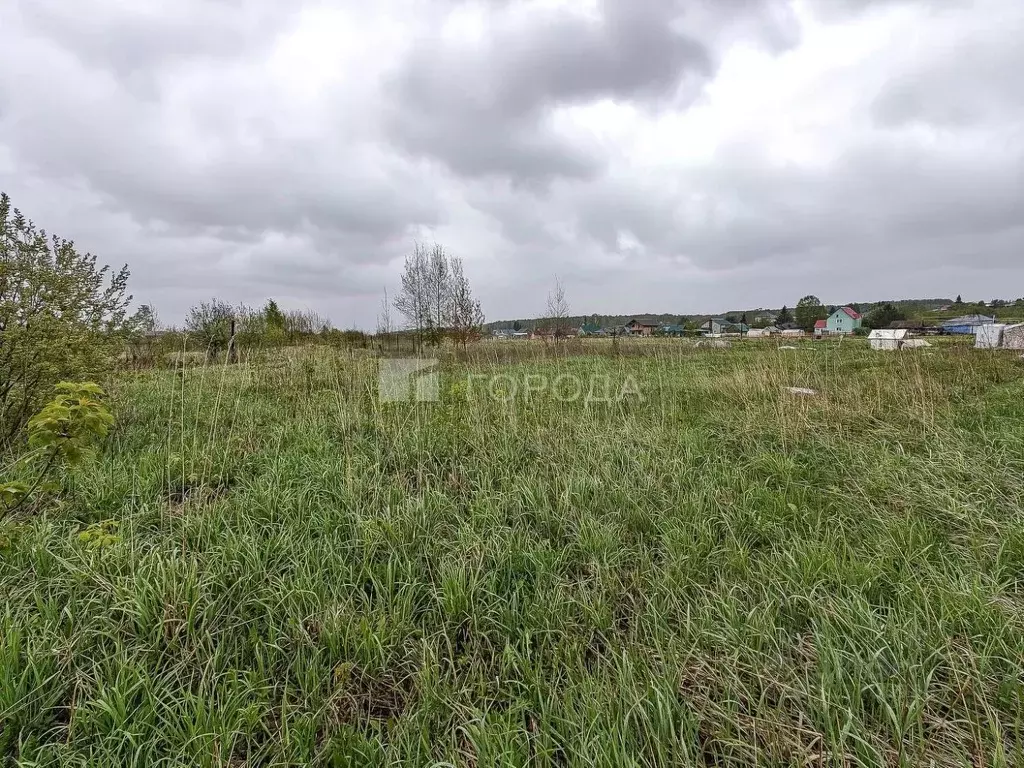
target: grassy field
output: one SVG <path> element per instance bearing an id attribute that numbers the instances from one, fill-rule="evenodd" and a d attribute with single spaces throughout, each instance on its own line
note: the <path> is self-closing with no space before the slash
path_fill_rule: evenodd
<path id="1" fill-rule="evenodd" d="M 325 766 L 1024 765 L 1024 360 L 950 344 L 911 353 L 872 353 L 862 339 L 778 347 L 773 342 L 703 350 L 679 341 L 577 347 L 573 356 L 554 358 L 541 346 L 478 345 L 463 362 L 443 361 L 439 403 L 380 402 L 375 360 L 329 349 L 223 366 L 127 374 L 108 385 L 117 425 L 95 460 L 75 470 L 60 498 L 0 526 L 0 753 L 17 765 L 106 766 Z M 612 397 L 571 399 L 577 378 L 584 390 Z M 817 396 L 792 395 L 789 386 L 811 387 Z"/>

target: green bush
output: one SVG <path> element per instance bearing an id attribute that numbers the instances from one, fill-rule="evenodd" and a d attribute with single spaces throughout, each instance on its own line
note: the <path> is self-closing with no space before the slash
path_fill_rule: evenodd
<path id="1" fill-rule="evenodd" d="M 37 490 L 45 488 L 45 482 L 51 471 L 62 465 L 73 466 L 81 461 L 93 440 L 106 436 L 114 420 L 102 400 L 104 393 L 99 386 L 92 382 L 81 383 L 61 382 L 55 388 L 57 395 L 28 422 L 28 443 L 30 450 L 15 462 L 15 467 L 33 471 L 34 479 L 31 483 L 20 481 L 0 482 L 0 502 L 5 513 L 10 513 L 31 499 Z"/>
<path id="2" fill-rule="evenodd" d="M 95 256 L 79 253 L 71 241 L 49 236 L 12 207 L 9 196 L 0 193 L 0 450 L 10 445 L 52 386 L 61 380 L 101 379 L 112 367 L 118 355 L 122 353 L 134 319 L 126 314 L 131 298 L 126 292 L 129 273 L 126 266 L 116 273 L 98 264 Z"/>
<path id="3" fill-rule="evenodd" d="M 186 329 L 191 339 L 205 350 L 210 359 L 214 359 L 227 351 L 232 339 L 233 325 L 236 315 L 235 308 L 222 300 L 214 299 L 209 302 L 203 302 L 191 308 L 186 321 Z"/>

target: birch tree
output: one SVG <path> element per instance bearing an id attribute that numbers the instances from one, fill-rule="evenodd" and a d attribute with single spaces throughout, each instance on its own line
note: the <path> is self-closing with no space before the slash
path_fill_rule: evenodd
<path id="1" fill-rule="evenodd" d="M 429 266 L 430 258 L 428 250 L 422 245 L 417 243 L 414 247 L 413 253 L 407 256 L 401 278 L 400 290 L 394 301 L 394 308 L 405 318 L 406 327 L 416 331 L 417 346 L 421 345 L 423 332 L 429 319 L 428 309 L 429 284 Z"/>
<path id="2" fill-rule="evenodd" d="M 474 297 L 469 282 L 464 273 L 462 260 L 453 256 L 450 260 L 450 287 L 448 325 L 455 341 L 466 347 L 469 341 L 479 334 L 484 323 L 485 317 L 479 301 Z"/>
<path id="3" fill-rule="evenodd" d="M 453 290 L 452 260 L 442 246 L 435 244 L 430 251 L 427 269 L 427 327 L 432 343 L 437 344 L 449 319 Z"/>
<path id="4" fill-rule="evenodd" d="M 391 334 L 393 330 L 391 315 L 391 308 L 388 296 L 387 288 L 385 286 L 383 297 L 381 301 L 380 310 L 377 317 L 377 327 L 376 331 L 378 335 L 387 336 Z"/>
<path id="5" fill-rule="evenodd" d="M 410 328 L 415 329 L 419 343 L 425 338 L 433 344 L 438 344 L 446 333 L 465 345 L 479 330 L 484 318 L 479 302 L 474 298 L 469 282 L 464 273 L 462 260 L 448 253 L 444 247 L 436 244 L 430 247 L 417 244 L 406 260 L 402 277 L 401 290 L 394 300 L 394 308 L 404 316 Z"/>
<path id="6" fill-rule="evenodd" d="M 554 288 L 548 295 L 546 316 L 550 329 L 556 340 L 568 336 L 568 319 L 570 310 L 564 287 L 560 280 L 556 275 Z"/>

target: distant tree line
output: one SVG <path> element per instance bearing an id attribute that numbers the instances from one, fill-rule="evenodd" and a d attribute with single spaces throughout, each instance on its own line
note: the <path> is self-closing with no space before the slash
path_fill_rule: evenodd
<path id="1" fill-rule="evenodd" d="M 312 310 L 281 310 L 276 301 L 270 298 L 260 310 L 242 304 L 236 306 L 215 298 L 191 307 L 185 320 L 184 331 L 187 341 L 205 351 L 209 359 L 224 359 L 235 361 L 240 348 L 261 348 L 316 343 L 353 344 L 366 345 L 367 335 L 357 330 L 339 330 L 332 327 L 329 319 Z"/>
<path id="2" fill-rule="evenodd" d="M 574 315 L 566 318 L 566 322 L 572 329 L 588 324 L 606 328 L 620 327 L 632 318 L 664 325 L 677 325 L 689 330 L 697 329 L 708 317 L 719 316 L 730 322 L 747 324 L 752 327 L 779 326 L 793 324 L 808 331 L 813 330 L 815 322 L 828 317 L 839 307 L 848 306 L 862 314 L 864 327 L 868 329 L 887 327 L 893 322 L 912 319 L 925 323 L 938 321 L 953 314 L 986 313 L 1001 309 L 1024 309 L 1024 298 L 1009 300 L 994 299 L 989 302 L 966 302 L 959 296 L 956 301 L 946 298 L 907 299 L 870 302 L 847 302 L 836 305 L 826 305 L 815 295 L 808 295 L 801 299 L 798 318 L 796 308 L 785 304 L 778 312 L 755 309 L 722 313 L 718 315 L 681 315 L 661 313 L 640 313 L 633 315 L 610 315 L 602 314 Z M 516 330 L 545 331 L 549 324 L 549 311 L 537 317 L 491 322 L 485 326 L 486 331 L 510 328 Z M 1011 312 L 1009 317 L 1024 317 L 1020 312 Z"/>

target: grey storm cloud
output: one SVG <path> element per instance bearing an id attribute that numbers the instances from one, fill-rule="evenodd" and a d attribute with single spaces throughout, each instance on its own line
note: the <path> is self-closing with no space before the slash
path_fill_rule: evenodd
<path id="1" fill-rule="evenodd" d="M 989 125 L 1020 124 L 1024 107 L 1019 73 L 1024 72 L 1024 45 L 1020 44 L 1021 26 L 1019 13 L 1016 22 L 1010 14 L 1006 24 L 999 16 L 991 20 L 993 28 L 984 35 L 973 33 L 951 35 L 943 46 L 943 55 L 939 61 L 924 65 L 919 62 L 901 72 L 897 72 L 881 91 L 872 106 L 872 116 L 880 125 L 896 127 L 914 122 L 949 129 Z"/>
<path id="2" fill-rule="evenodd" d="M 525 15 L 519 5 L 498 5 L 484 39 L 451 46 L 435 34 L 418 41 L 394 78 L 392 87 L 391 136 L 409 151 L 436 158 L 461 175 L 500 175 L 528 181 L 559 176 L 590 179 L 600 173 L 604 161 L 597 150 L 559 136 L 550 126 L 550 110 L 606 98 L 666 106 L 681 97 L 691 100 L 716 70 L 721 40 L 735 30 L 776 49 L 794 43 L 796 30 L 788 6 L 775 0 L 687 0 L 601 0 L 594 16 L 560 7 Z"/>
<path id="3" fill-rule="evenodd" d="M 795 302 L 792 292 L 865 299 L 881 295 L 992 292 L 1024 280 L 1024 94 L 1015 79 L 1024 68 L 1024 6 L 1017 0 L 835 0 L 596 0 L 581 3 L 526 0 L 383 0 L 379 3 L 256 0 L 157 0 L 129 5 L 118 0 L 10 0 L 0 12 L 0 186 L 36 221 L 112 263 L 130 262 L 135 295 L 178 323 L 189 305 L 215 295 L 230 301 L 308 306 L 344 325 L 372 326 L 381 292 L 396 285 L 402 258 L 415 240 L 437 240 L 461 255 L 491 317 L 536 315 L 555 271 L 566 283 L 578 311 L 696 311 Z"/>
<path id="4" fill-rule="evenodd" d="M 197 3 L 197 8 L 217 7 L 217 14 L 196 13 L 187 28 L 179 5 L 164 6 L 175 9 L 165 30 L 162 16 L 139 14 L 104 29 L 100 39 L 114 51 L 103 55 L 102 62 L 120 64 L 127 60 L 110 38 L 124 28 L 132 65 L 115 71 L 115 79 L 87 76 L 76 63 L 57 53 L 48 68 L 0 75 L 0 91 L 12 117 L 3 134 L 34 173 L 57 177 L 70 173 L 85 177 L 97 191 L 118 199 L 139 218 L 240 234 L 272 230 L 288 231 L 305 228 L 370 234 L 381 238 L 400 235 L 410 222 L 433 224 L 439 215 L 428 194 L 417 194 L 417 178 L 410 168 L 370 142 L 347 142 L 343 116 L 316 126 L 297 139 L 273 118 L 274 107 L 261 92 L 261 84 L 228 79 L 212 100 L 197 94 L 181 110 L 159 100 L 137 99 L 119 81 L 141 71 L 153 75 L 167 63 L 160 52 L 136 52 L 136 34 L 163 39 L 163 50 L 190 62 L 196 50 L 213 51 L 212 41 L 194 41 L 189 32 L 193 27 L 206 35 L 230 24 L 228 11 L 240 11 L 240 2 Z M 44 4 L 51 12 L 42 15 L 38 7 L 25 16 L 28 22 L 45 21 L 44 32 L 63 53 L 69 10 L 59 24 L 56 4 Z M 233 49 L 219 50 L 221 56 L 259 53 L 261 38 L 249 40 L 252 48 Z M 259 107 L 240 117 L 231 97 Z M 81 49 L 99 55 L 96 41 L 80 43 Z"/>
<path id="5" fill-rule="evenodd" d="M 13 59 L 35 60 L 38 67 L 0 72 L 0 102 L 5 105 L 0 143 L 10 149 L 17 175 L 60 182 L 82 182 L 102 203 L 98 212 L 126 213 L 137 226 L 131 237 L 117 234 L 124 221 L 113 221 L 101 241 L 113 240 L 113 250 L 156 288 L 168 285 L 168 271 L 205 276 L 213 292 L 218 284 L 236 286 L 262 280 L 267 294 L 276 286 L 296 286 L 300 295 L 331 283 L 359 287 L 350 265 L 387 263 L 421 227 L 435 226 L 441 215 L 434 194 L 413 167 L 370 136 L 354 135 L 342 111 L 297 131 L 282 117 L 263 80 L 243 74 L 269 52 L 269 45 L 297 19 L 298 5 L 286 14 L 281 3 L 222 0 L 130 6 L 97 0 L 88 11 L 59 2 L 17 3 L 14 17 L 25 34 L 6 49 Z M 216 84 L 181 96 L 182 75 Z M 145 255 L 126 250 L 133 238 L 147 243 Z M 178 247 L 190 238 L 193 248 Z M 197 284 L 187 279 L 171 285 Z"/>
<path id="6" fill-rule="evenodd" d="M 757 262 L 773 263 L 782 260 L 856 265 L 860 268 L 912 269 L 941 266 L 963 255 L 943 247 L 956 239 L 1016 233 L 1007 247 L 978 250 L 979 267 L 1021 267 L 1021 237 L 1024 233 L 1024 152 L 1008 158 L 999 152 L 958 157 L 950 155 L 936 156 L 919 148 L 872 143 L 851 149 L 838 164 L 819 170 L 779 169 L 766 159 L 740 152 L 734 157 L 721 156 L 715 164 L 690 178 L 690 185 L 705 202 L 694 202 L 684 195 L 660 194 L 653 190 L 606 187 L 574 201 L 579 237 L 595 238 L 602 249 L 615 250 L 619 233 L 627 230 L 652 253 L 674 254 L 713 272 Z M 890 260 L 897 249 L 902 257 L 893 265 Z"/>

